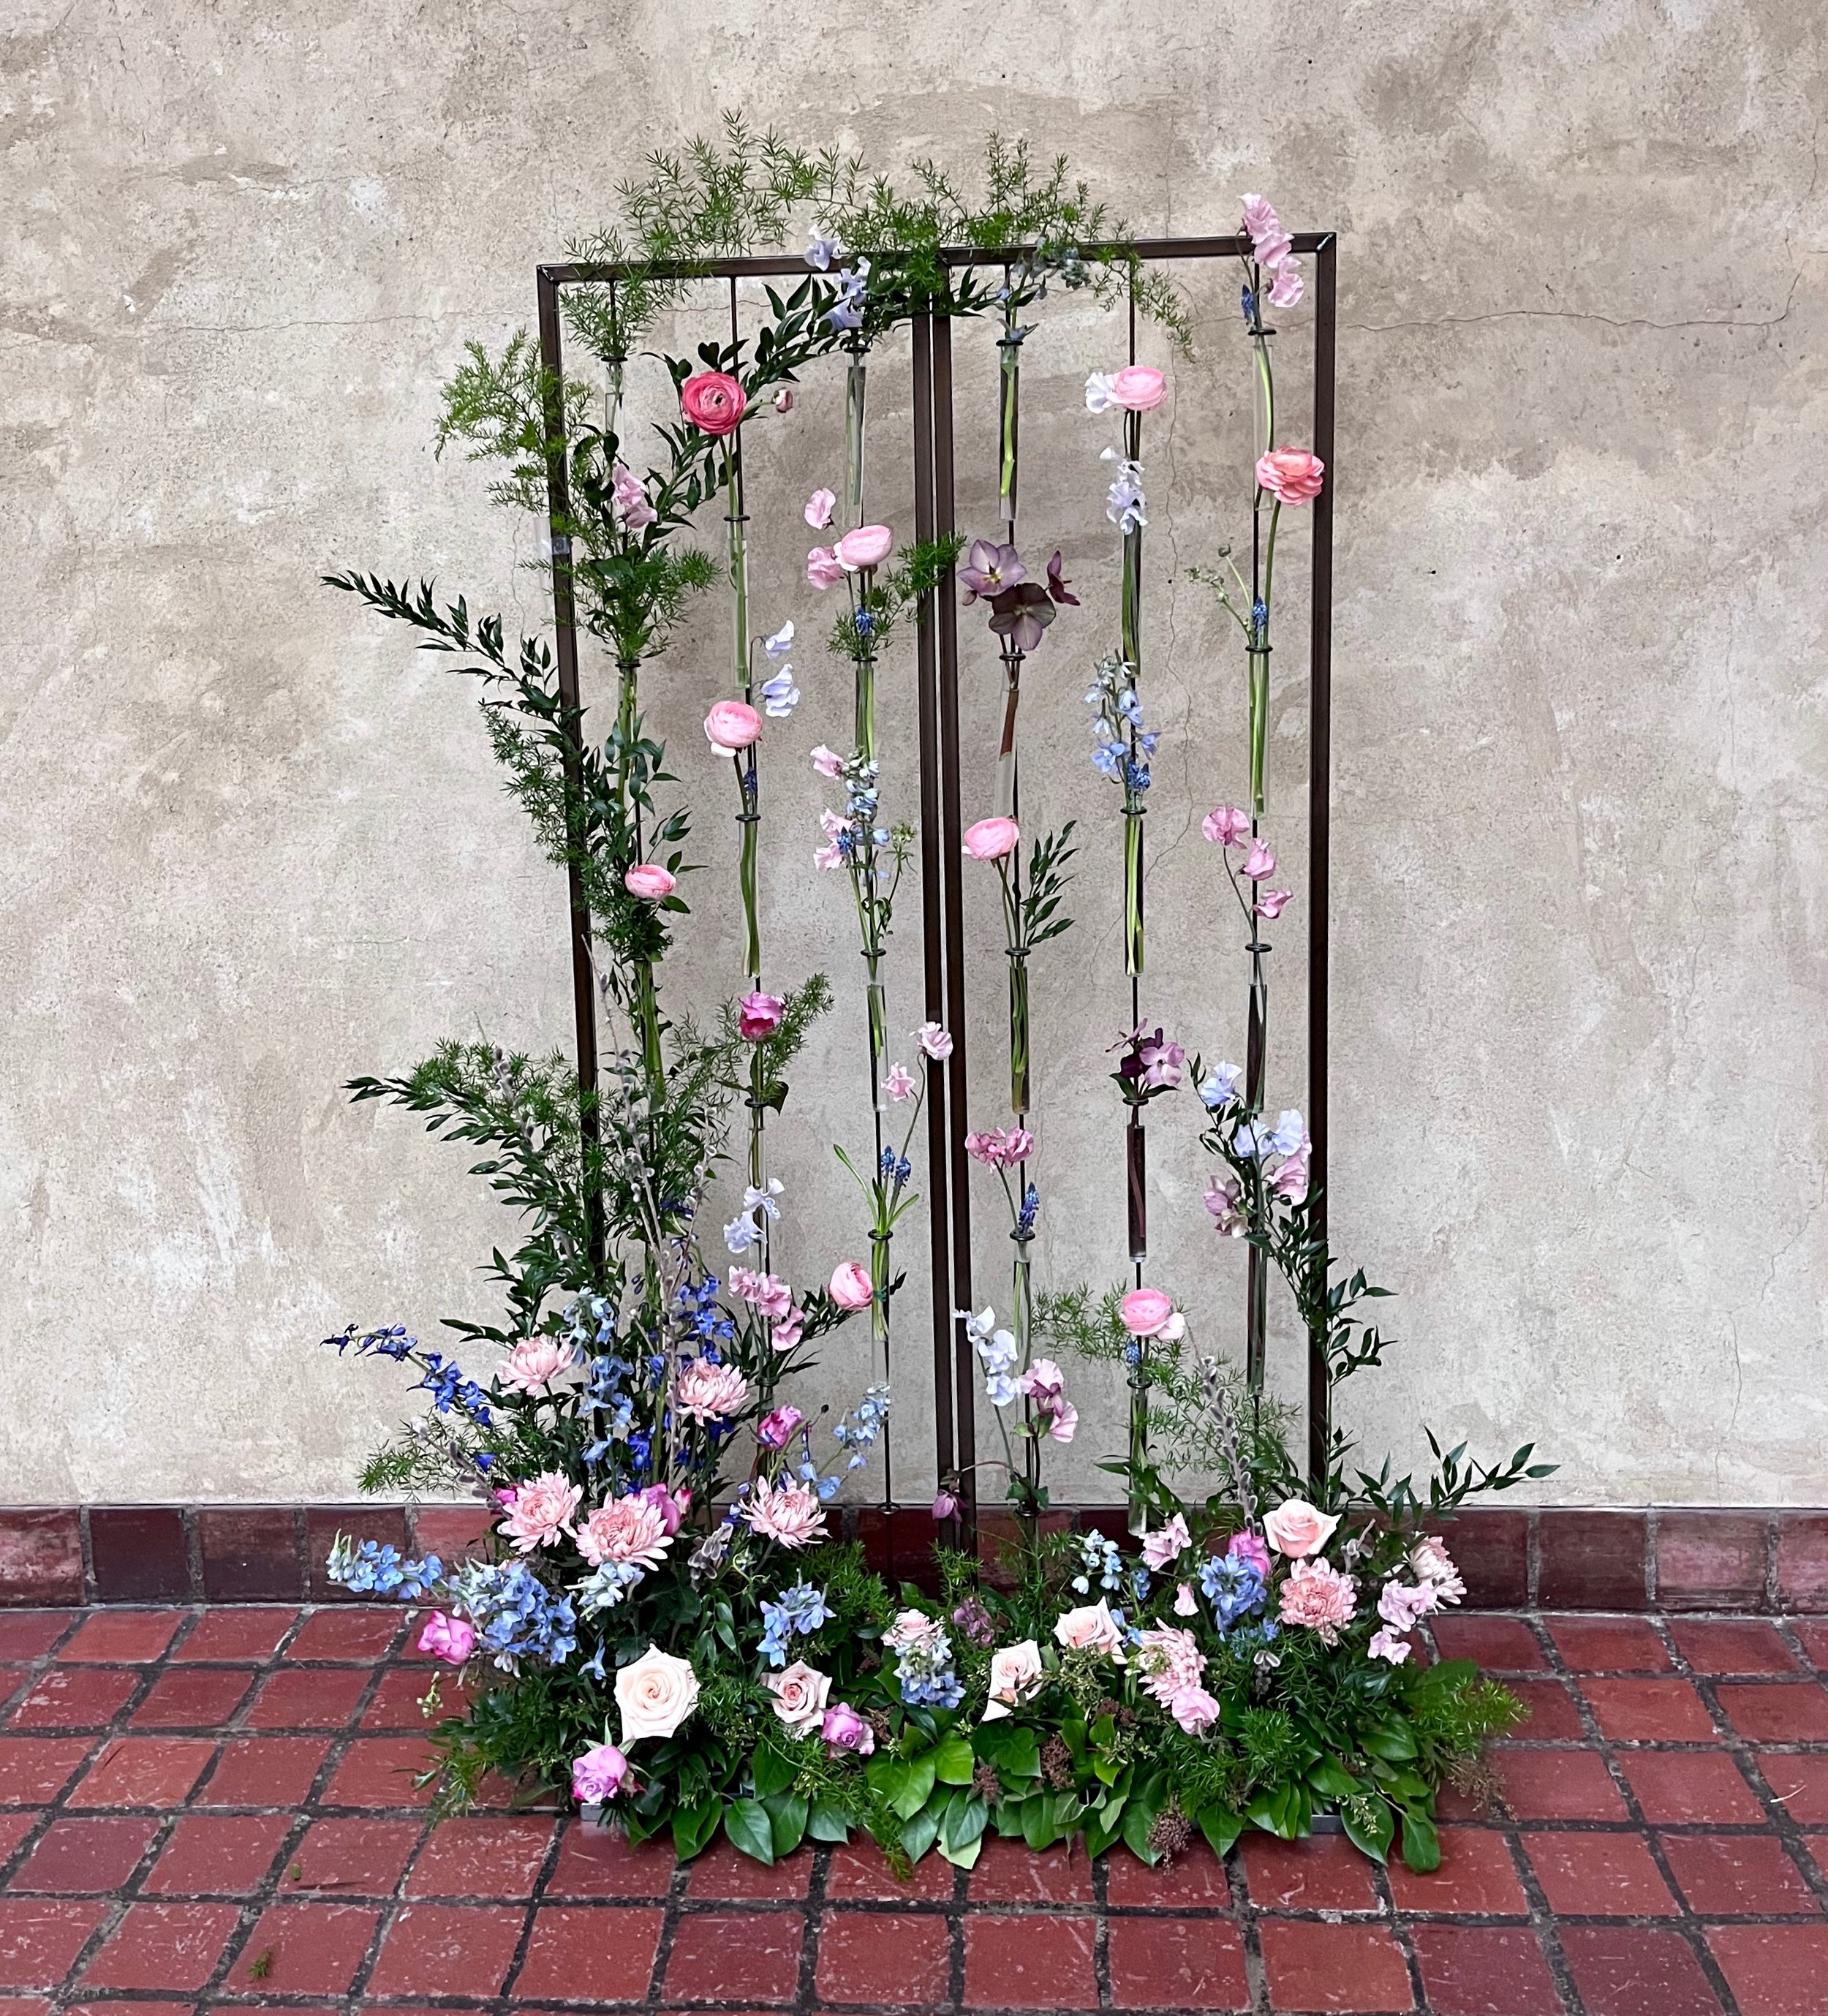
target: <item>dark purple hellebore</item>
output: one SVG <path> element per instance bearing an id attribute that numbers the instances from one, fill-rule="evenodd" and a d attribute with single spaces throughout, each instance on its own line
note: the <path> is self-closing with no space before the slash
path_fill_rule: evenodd
<path id="1" fill-rule="evenodd" d="M 1038 583 L 1025 581 L 991 598 L 990 629 L 1006 639 L 1010 648 L 1025 653 L 1031 652 L 1038 646 L 1046 627 L 1052 622 L 1056 612 L 1046 590 Z"/>

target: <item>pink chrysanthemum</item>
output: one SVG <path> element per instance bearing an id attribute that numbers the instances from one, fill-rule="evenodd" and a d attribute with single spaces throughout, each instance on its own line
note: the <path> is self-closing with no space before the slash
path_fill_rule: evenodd
<path id="1" fill-rule="evenodd" d="M 570 1523 L 581 1499 L 582 1490 L 558 1471 L 540 1474 L 500 1496 L 506 1514 L 499 1528 L 518 1553 L 527 1553 L 542 1546 L 554 1546 L 570 1531 Z"/>
<path id="2" fill-rule="evenodd" d="M 632 1494 L 595 1509 L 578 1530 L 577 1541 L 580 1553 L 591 1565 L 632 1563 L 650 1570 L 658 1568 L 673 1539 L 664 1507 L 643 1494 Z"/>
<path id="3" fill-rule="evenodd" d="M 773 1487 L 764 1478 L 758 1480 L 744 1508 L 743 1516 L 754 1532 L 790 1550 L 798 1550 L 825 1537 L 825 1514 L 815 1492 L 797 1481 Z"/>
<path id="4" fill-rule="evenodd" d="M 1322 1559 L 1297 1561 L 1280 1592 L 1280 1617 L 1283 1624 L 1312 1629 L 1330 1647 L 1336 1643 L 1339 1629 L 1351 1621 L 1356 1611 L 1356 1586 L 1353 1579 L 1334 1569 Z"/>

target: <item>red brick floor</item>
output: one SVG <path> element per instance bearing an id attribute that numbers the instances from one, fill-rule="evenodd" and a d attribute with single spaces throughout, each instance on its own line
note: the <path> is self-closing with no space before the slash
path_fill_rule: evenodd
<path id="1" fill-rule="evenodd" d="M 1532 1719 L 1493 1757 L 1505 1803 L 1491 1813 L 1446 1795 L 1438 1875 L 1373 1870 L 1335 1836 L 1291 1846 L 1254 1837 L 1222 1867 L 1203 1849 L 1164 1871 L 992 1844 L 969 1877 L 930 1859 L 903 1886 L 868 1843 L 804 1853 L 768 1871 L 720 1846 L 689 1870 L 547 1809 L 430 1822 L 411 1775 L 425 1755 L 419 1703 L 432 1670 L 408 1655 L 401 1612 L 346 1608 L 0 1613 L 0 2016 L 226 2009 L 529 2016 L 557 2011 L 1025 2011 L 1433 2012 L 1433 2016 L 1828 2016 L 1828 1632 L 1763 1619 L 1466 1617 L 1444 1624 L 1440 1650 L 1477 1655 L 1517 1679 Z"/>

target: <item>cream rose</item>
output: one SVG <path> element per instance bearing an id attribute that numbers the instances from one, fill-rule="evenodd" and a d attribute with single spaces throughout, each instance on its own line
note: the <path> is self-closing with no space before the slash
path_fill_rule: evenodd
<path id="1" fill-rule="evenodd" d="M 615 1694 L 622 1721 L 622 1742 L 625 1744 L 646 1737 L 669 1737 L 695 1709 L 699 1697 L 699 1683 L 689 1662 L 650 1646 L 640 1658 L 617 1672 Z"/>
<path id="2" fill-rule="evenodd" d="M 830 1688 L 829 1677 L 800 1660 L 779 1672 L 765 1676 L 763 1683 L 775 1696 L 775 1713 L 794 1737 L 804 1738 L 815 1733 L 822 1724 Z"/>
<path id="3" fill-rule="evenodd" d="M 1301 1559 L 1319 1552 L 1340 1523 L 1337 1516 L 1324 1514 L 1308 1501 L 1292 1498 L 1265 1516 L 1263 1529 L 1271 1546 L 1289 1559 Z"/>
<path id="4" fill-rule="evenodd" d="M 1053 1632 L 1058 1643 L 1069 1649 L 1088 1650 L 1109 1655 L 1119 1665 L 1126 1663 L 1121 1632 L 1110 1614 L 1107 1600 L 1102 1598 L 1097 1604 L 1084 1606 L 1063 1614 L 1056 1621 Z"/>
<path id="5" fill-rule="evenodd" d="M 1038 1686 L 1045 1675 L 1038 1645 L 1030 1640 L 998 1650 L 991 1658 L 988 1687 L 988 1701 L 981 1718 L 984 1722 L 1004 1718 Z"/>

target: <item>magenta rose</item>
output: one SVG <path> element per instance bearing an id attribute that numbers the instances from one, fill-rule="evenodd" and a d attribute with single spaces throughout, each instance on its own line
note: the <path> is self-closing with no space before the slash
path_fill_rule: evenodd
<path id="1" fill-rule="evenodd" d="M 862 1757 L 872 1754 L 875 1747 L 873 1733 L 868 1722 L 847 1704 L 841 1702 L 826 1710 L 820 1732 L 831 1756 L 847 1751 Z"/>
<path id="2" fill-rule="evenodd" d="M 739 1034 L 744 1040 L 756 1042 L 772 1035 L 780 1025 L 784 1015 L 785 1003 L 782 998 L 757 992 L 747 995 L 739 999 Z"/>
<path id="3" fill-rule="evenodd" d="M 777 1408 L 764 1417 L 757 1427 L 757 1439 L 763 1446 L 776 1450 L 784 1448 L 802 1423 L 804 1417 L 801 1410 L 790 1405 Z"/>
<path id="4" fill-rule="evenodd" d="M 418 1649 L 443 1661 L 460 1666 L 469 1658 L 476 1643 L 476 1633 L 468 1621 L 435 1611 L 427 1621 L 418 1642 Z"/>
<path id="5" fill-rule="evenodd" d="M 704 720 L 704 731 L 714 751 L 720 755 L 734 755 L 754 745 L 761 737 L 763 724 L 754 709 L 742 701 L 723 700 L 714 704 Z"/>
<path id="6" fill-rule="evenodd" d="M 605 1743 L 594 1746 L 573 1761 L 572 1787 L 574 1795 L 581 1805 L 603 1803 L 617 1797 L 625 1784 L 630 1773 L 630 1763 L 622 1751 L 613 1744 Z"/>
<path id="7" fill-rule="evenodd" d="M 869 1307 L 874 1298 L 874 1291 L 868 1271 L 857 1262 L 844 1262 L 834 1270 L 829 1284 L 829 1291 L 833 1301 L 846 1310 L 855 1312 Z"/>
<path id="8" fill-rule="evenodd" d="M 1314 501 L 1323 487 L 1325 466 L 1321 459 L 1308 451 L 1297 448 L 1271 450 L 1259 459 L 1254 471 L 1258 486 L 1285 504 L 1298 506 Z"/>
<path id="9" fill-rule="evenodd" d="M 676 878 L 668 869 L 657 863 L 639 863 L 627 870 L 623 879 L 625 889 L 632 895 L 645 900 L 660 900 L 669 895 L 676 886 Z"/>
<path id="10" fill-rule="evenodd" d="M 1019 844 L 1020 832 L 1017 822 L 1010 818 L 995 816 L 977 821 L 963 833 L 964 851 L 972 859 L 982 861 L 998 860 L 1012 851 Z"/>
<path id="11" fill-rule="evenodd" d="M 709 371 L 688 379 L 680 390 L 680 405 L 686 418 L 707 434 L 720 438 L 733 432 L 742 419 L 747 406 L 747 396 L 739 382 L 729 374 Z"/>

